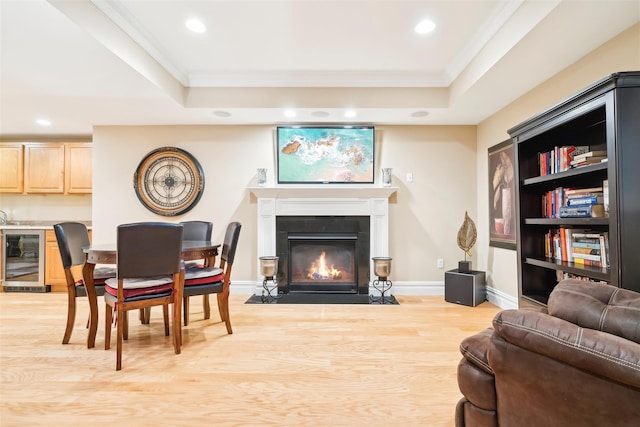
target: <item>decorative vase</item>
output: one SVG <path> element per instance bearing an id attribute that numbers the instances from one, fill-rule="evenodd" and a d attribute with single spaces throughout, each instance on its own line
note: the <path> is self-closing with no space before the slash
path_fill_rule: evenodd
<path id="1" fill-rule="evenodd" d="M 257 180 L 258 186 L 265 186 L 267 181 L 266 174 L 267 169 L 265 168 L 258 168 L 257 171 Z"/>
<path id="2" fill-rule="evenodd" d="M 382 178 L 383 186 L 387 187 L 391 186 L 392 180 L 392 168 L 382 168 Z"/>
<path id="3" fill-rule="evenodd" d="M 513 222 L 512 201 L 512 195 L 511 188 L 502 188 L 502 212 L 504 224 L 503 227 L 503 233 L 506 235 L 511 235 L 512 233 Z"/>

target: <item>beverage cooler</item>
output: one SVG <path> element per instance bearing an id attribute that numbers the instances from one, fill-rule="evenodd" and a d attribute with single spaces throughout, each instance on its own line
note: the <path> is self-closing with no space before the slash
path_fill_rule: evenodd
<path id="1" fill-rule="evenodd" d="M 2 281 L 5 292 L 49 292 L 48 288 L 45 284 L 44 260 L 45 254 L 45 235 L 44 230 L 37 230 L 25 229 L 21 230 L 11 229 L 4 229 L 2 233 L 2 243 L 3 247 L 2 256 Z"/>

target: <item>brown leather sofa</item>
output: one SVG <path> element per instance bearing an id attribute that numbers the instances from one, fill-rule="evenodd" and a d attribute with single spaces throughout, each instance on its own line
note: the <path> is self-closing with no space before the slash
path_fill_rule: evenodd
<path id="1" fill-rule="evenodd" d="M 591 284 L 576 280 L 564 280 L 556 286 L 549 299 L 547 308 L 539 310 L 529 309 L 505 310 L 497 314 L 493 321 L 493 327 L 465 339 L 460 346 L 463 357 L 458 366 L 458 385 L 464 397 L 457 404 L 455 418 L 457 427 L 493 426 L 542 427 L 607 426 L 640 426 L 640 293 L 605 285 Z"/>

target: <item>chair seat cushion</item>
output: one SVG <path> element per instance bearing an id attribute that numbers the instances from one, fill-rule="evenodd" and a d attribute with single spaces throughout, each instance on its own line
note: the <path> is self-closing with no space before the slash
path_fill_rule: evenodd
<path id="1" fill-rule="evenodd" d="M 201 278 L 217 276 L 224 273 L 222 269 L 217 267 L 210 267 L 204 268 L 196 267 L 194 268 L 186 268 L 185 273 L 185 280 Z"/>
<path id="2" fill-rule="evenodd" d="M 224 272 L 222 269 L 214 267 L 210 267 L 206 268 L 190 268 L 186 269 L 185 276 L 185 287 L 222 282 L 224 279 Z"/>
<path id="3" fill-rule="evenodd" d="M 117 271 L 115 267 L 111 266 L 96 266 L 94 270 L 94 280 L 101 279 L 106 279 L 114 277 L 116 277 L 116 273 Z"/>
<path id="4" fill-rule="evenodd" d="M 149 295 L 169 292 L 173 287 L 173 281 L 172 276 L 158 276 L 156 277 L 142 278 L 128 279 L 124 279 L 123 284 L 123 293 L 125 298 L 129 298 L 144 295 Z M 106 279 L 105 286 L 105 292 L 109 293 L 110 295 L 117 296 L 118 284 L 118 279 L 114 278 Z"/>

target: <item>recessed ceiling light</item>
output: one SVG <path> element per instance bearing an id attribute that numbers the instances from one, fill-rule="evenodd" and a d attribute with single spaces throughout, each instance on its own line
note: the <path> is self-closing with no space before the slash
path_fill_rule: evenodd
<path id="1" fill-rule="evenodd" d="M 435 24 L 432 20 L 425 19 L 417 24 L 415 28 L 415 32 L 422 35 L 422 34 L 426 34 L 432 32 L 435 28 Z"/>
<path id="2" fill-rule="evenodd" d="M 284 113 L 285 117 L 290 118 L 295 118 L 296 116 L 296 112 L 293 110 L 285 110 Z"/>
<path id="3" fill-rule="evenodd" d="M 37 119 L 36 122 L 38 125 L 45 126 L 51 126 L 51 121 L 47 119 Z"/>
<path id="4" fill-rule="evenodd" d="M 218 110 L 220 111 L 214 111 L 213 114 L 218 117 L 225 118 L 232 116 L 230 115 L 232 114 L 226 111 Z"/>
<path id="5" fill-rule="evenodd" d="M 412 113 L 411 112 L 411 117 L 418 118 L 424 117 L 428 116 L 429 112 L 427 111 L 422 110 L 420 111 L 416 111 Z"/>
<path id="6" fill-rule="evenodd" d="M 356 111 L 353 110 L 349 110 L 345 112 L 344 115 L 347 118 L 351 118 L 356 117 L 357 114 Z"/>
<path id="7" fill-rule="evenodd" d="M 325 118 L 329 116 L 330 115 L 328 112 L 324 111 L 315 111 L 310 114 L 314 117 L 321 118 Z"/>
<path id="8" fill-rule="evenodd" d="M 191 31 L 197 33 L 202 33 L 206 32 L 207 29 L 203 22 L 198 19 L 193 18 L 195 19 L 190 19 L 185 22 L 186 27 Z"/>

